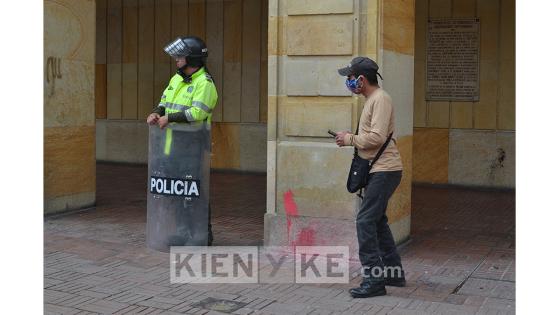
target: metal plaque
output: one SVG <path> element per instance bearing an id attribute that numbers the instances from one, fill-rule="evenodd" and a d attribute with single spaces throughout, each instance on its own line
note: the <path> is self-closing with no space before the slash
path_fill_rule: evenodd
<path id="1" fill-rule="evenodd" d="M 432 19 L 428 20 L 426 76 L 427 74 L 426 100 L 441 101 L 479 101 L 479 72 L 480 50 L 480 22 L 478 18 L 470 18 L 468 19 Z"/>

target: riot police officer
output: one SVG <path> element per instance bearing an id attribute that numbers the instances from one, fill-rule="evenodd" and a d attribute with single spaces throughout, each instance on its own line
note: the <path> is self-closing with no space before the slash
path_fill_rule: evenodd
<path id="1" fill-rule="evenodd" d="M 169 55 L 175 59 L 177 68 L 176 74 L 170 80 L 168 85 L 162 94 L 161 101 L 147 118 L 147 123 L 151 125 L 158 124 L 161 129 L 165 128 L 169 123 L 186 123 L 203 122 L 207 124 L 211 122 L 212 111 L 216 105 L 218 97 L 216 88 L 212 78 L 207 69 L 206 64 L 208 50 L 203 40 L 194 36 L 179 37 L 167 45 L 163 50 Z M 169 246 L 176 246 L 185 245 L 186 241 L 183 236 L 179 235 L 171 237 L 169 241 Z M 213 239 L 210 220 L 210 206 L 208 206 L 208 245 L 211 245 Z M 169 144 L 171 143 L 171 130 L 167 129 L 167 136 Z M 165 154 L 169 155 L 170 146 L 166 145 Z"/>

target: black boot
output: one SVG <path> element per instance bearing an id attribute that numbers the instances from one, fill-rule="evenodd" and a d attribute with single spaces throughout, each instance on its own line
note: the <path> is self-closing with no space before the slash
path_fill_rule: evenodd
<path id="1" fill-rule="evenodd" d="M 401 258 L 396 249 L 394 251 L 386 255 L 382 258 L 384 266 L 384 271 L 383 273 L 385 281 L 385 285 L 388 286 L 403 287 L 406 285 L 405 274 L 401 261 Z"/>
<path id="2" fill-rule="evenodd" d="M 406 285 L 405 275 L 402 266 L 388 267 L 386 266 L 384 270 L 384 276 L 385 284 L 386 286 L 405 287 Z"/>
<path id="3" fill-rule="evenodd" d="M 388 275 L 384 277 L 385 283 L 386 286 L 403 287 L 407 286 L 406 285 L 406 281 L 404 275 L 400 276 L 401 277 L 396 277 L 389 275 Z"/>
<path id="4" fill-rule="evenodd" d="M 374 277 L 371 273 L 371 269 L 364 269 L 363 278 L 362 282 L 359 287 L 350 289 L 349 292 L 353 298 L 364 298 L 378 296 L 386 295 L 385 283 L 383 277 Z"/>

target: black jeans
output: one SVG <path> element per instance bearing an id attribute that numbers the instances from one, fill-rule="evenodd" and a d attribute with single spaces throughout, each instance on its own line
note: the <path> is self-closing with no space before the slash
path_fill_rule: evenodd
<path id="1" fill-rule="evenodd" d="M 359 249 L 359 258 L 363 267 L 372 267 L 397 266 L 402 268 L 401 259 L 397 251 L 393 237 L 389 227 L 386 212 L 389 199 L 401 181 L 402 171 L 385 171 L 370 174 L 361 205 L 358 212 L 356 220 L 356 224 Z"/>

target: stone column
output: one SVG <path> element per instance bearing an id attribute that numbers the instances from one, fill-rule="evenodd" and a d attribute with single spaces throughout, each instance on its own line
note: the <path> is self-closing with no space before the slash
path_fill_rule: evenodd
<path id="1" fill-rule="evenodd" d="M 411 202 L 412 164 L 414 90 L 414 54 L 415 20 L 414 0 L 395 1 L 383 0 L 380 7 L 381 27 L 381 37 L 378 60 L 383 78 L 381 82 L 382 86 L 392 97 L 396 116 L 396 131 L 398 138 L 398 146 L 403 164 L 403 176 L 401 183 L 391 199 L 388 208 L 388 216 L 393 234 L 397 240 L 405 240 L 410 233 Z"/>
<path id="2" fill-rule="evenodd" d="M 355 213 L 357 206 L 357 197 L 347 192 L 345 187 L 347 174 L 353 151 L 352 147 L 338 148 L 327 132 L 328 129 L 354 131 L 363 105 L 363 97 L 352 96 L 344 86 L 344 78 L 338 75 L 337 69 L 347 64 L 354 56 L 365 55 L 377 61 L 380 54 L 380 12 L 383 4 L 376 0 L 321 0 L 309 1 L 287 0 L 269 0 L 269 35 L 268 50 L 269 54 L 268 91 L 269 96 L 267 213 L 265 217 L 265 245 L 349 245 L 352 254 L 357 255 L 355 224 Z M 398 242 L 404 240 L 409 235 L 410 213 L 410 175 L 406 174 L 392 202 L 388 213 Z M 402 104 L 396 104 L 397 114 L 410 115 L 410 117 L 397 117 L 399 136 L 402 132 L 406 137 L 399 137 L 399 146 L 406 162 L 406 172 L 410 172 L 410 156 L 412 121 L 412 101 Z M 411 81 L 405 85 L 412 87 Z"/>
<path id="3" fill-rule="evenodd" d="M 95 73 L 94 69 L 95 33 L 95 0 L 44 0 L 44 67 L 43 71 L 44 87 L 44 213 L 51 213 L 91 206 L 95 203 L 95 131 L 94 108 L 94 89 Z"/>

